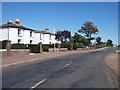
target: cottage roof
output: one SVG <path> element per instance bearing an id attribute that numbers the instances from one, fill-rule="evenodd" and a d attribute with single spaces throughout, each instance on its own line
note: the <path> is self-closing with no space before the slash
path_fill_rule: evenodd
<path id="1" fill-rule="evenodd" d="M 21 25 L 11 24 L 2 24 L 4 25 L 0 25 L 0 28 L 10 28 L 8 27 L 15 28 L 19 28 L 27 30 L 33 30 L 33 29 L 25 27 Z"/>
<path id="2" fill-rule="evenodd" d="M 36 33 L 48 34 L 54 35 L 54 34 L 46 30 L 35 30 L 35 34 Z"/>

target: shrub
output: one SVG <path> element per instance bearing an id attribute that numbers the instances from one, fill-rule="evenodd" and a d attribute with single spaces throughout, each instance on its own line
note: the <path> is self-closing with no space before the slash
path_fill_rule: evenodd
<path id="1" fill-rule="evenodd" d="M 76 48 L 82 48 L 82 44 L 80 43 L 74 43 L 73 45 L 73 49 L 76 50 L 78 49 Z"/>
<path id="2" fill-rule="evenodd" d="M 49 48 L 54 48 L 54 44 L 48 44 Z"/>
<path id="3" fill-rule="evenodd" d="M 6 49 L 6 45 L 8 41 L 9 40 L 2 40 L 4 41 L 0 41 L 0 49 Z"/>
<path id="4" fill-rule="evenodd" d="M 16 44 L 12 44 L 11 50 L 12 49 L 27 49 L 27 46 L 25 44 L 21 44 L 17 43 Z"/>
<path id="5" fill-rule="evenodd" d="M 95 49 L 96 48 L 97 49 L 98 48 L 102 48 L 104 46 L 100 45 L 96 45 Z"/>
<path id="6" fill-rule="evenodd" d="M 48 52 L 49 46 L 50 45 L 43 45 L 43 50 L 44 52 Z"/>
<path id="7" fill-rule="evenodd" d="M 54 48 L 54 44 L 43 44 L 42 47 L 43 47 L 43 51 L 48 52 L 49 48 Z M 57 44 L 55 44 L 55 48 L 57 48 Z"/>
<path id="8" fill-rule="evenodd" d="M 39 45 L 37 45 L 33 44 L 35 45 L 29 44 L 28 47 L 31 53 L 40 53 L 40 50 Z"/>
<path id="9" fill-rule="evenodd" d="M 70 50 L 70 43 L 62 43 L 61 46 L 61 48 L 68 48 L 66 49 Z"/>

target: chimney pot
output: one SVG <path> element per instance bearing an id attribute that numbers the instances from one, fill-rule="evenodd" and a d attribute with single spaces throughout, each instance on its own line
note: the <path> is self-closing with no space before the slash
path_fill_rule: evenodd
<path id="1" fill-rule="evenodd" d="M 47 27 L 44 28 L 46 29 L 44 30 L 49 31 L 49 28 Z"/>
<path id="2" fill-rule="evenodd" d="M 12 20 L 9 19 L 7 23 L 8 24 L 13 24 Z"/>
<path id="3" fill-rule="evenodd" d="M 20 24 L 20 20 L 17 18 L 15 22 L 17 26 L 18 25 Z"/>

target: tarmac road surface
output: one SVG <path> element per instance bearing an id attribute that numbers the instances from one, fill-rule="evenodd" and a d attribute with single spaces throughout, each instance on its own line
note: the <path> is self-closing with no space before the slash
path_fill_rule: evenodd
<path id="1" fill-rule="evenodd" d="M 2 72 L 3 78 L 2 76 L 3 81 L 2 84 L 3 88 L 27 88 L 31 90 L 35 88 L 111 88 L 113 87 L 111 83 L 110 78 L 107 72 L 106 67 L 104 60 L 105 56 L 115 51 L 117 49 L 113 48 L 107 48 L 102 50 L 85 53 L 80 54 L 80 53 L 73 54 L 71 55 L 63 56 L 52 58 L 46 61 L 41 62 L 37 61 L 33 63 L 23 63 L 23 64 L 6 67 L 3 67 Z"/>

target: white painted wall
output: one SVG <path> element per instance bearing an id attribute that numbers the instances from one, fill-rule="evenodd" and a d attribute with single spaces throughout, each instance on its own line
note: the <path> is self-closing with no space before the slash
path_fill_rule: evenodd
<path id="1" fill-rule="evenodd" d="M 7 40 L 8 40 L 8 28 L 3 28 L 1 29 L 0 27 L 0 41 Z"/>
<path id="2" fill-rule="evenodd" d="M 8 37 L 10 41 L 11 39 L 11 44 L 16 43 L 18 43 L 18 37 L 17 39 L 18 35 L 18 29 L 16 28 L 9 28 L 9 37 Z"/>
<path id="3" fill-rule="evenodd" d="M 45 44 L 49 44 L 51 42 L 50 38 L 50 34 L 44 34 L 43 37 L 43 42 L 41 43 Z"/>
<path id="4" fill-rule="evenodd" d="M 30 44 L 30 40 L 32 40 L 32 44 L 34 44 L 34 40 L 35 34 L 33 30 L 32 32 L 32 37 L 30 37 L 30 30 L 24 30 L 24 44 Z"/>
<path id="5" fill-rule="evenodd" d="M 32 31 L 32 37 L 30 37 L 30 30 L 25 30 L 21 29 L 21 33 L 19 37 L 18 34 L 18 28 L 8 28 L 10 29 L 6 28 L 2 28 L 1 30 L 0 28 L 0 41 L 5 40 L 11 40 L 11 44 L 18 43 L 18 39 L 22 40 L 21 41 L 20 43 L 26 44 L 30 44 L 30 40 L 32 40 L 32 44 L 39 44 L 37 43 L 42 42 L 42 44 L 50 44 L 51 41 L 51 45 L 53 43 L 57 43 L 59 42 L 55 40 L 55 36 L 53 35 L 51 35 L 51 40 L 50 38 L 50 34 L 49 34 L 35 33 L 36 32 Z M 40 38 L 40 34 L 41 34 L 41 40 Z M 9 32 L 9 36 L 8 34 Z"/>
<path id="6" fill-rule="evenodd" d="M 43 42 L 43 35 L 44 34 L 40 33 L 35 33 L 34 42 L 34 44 L 39 44 L 37 43 Z M 41 40 L 40 38 L 40 34 L 41 34 Z"/>

